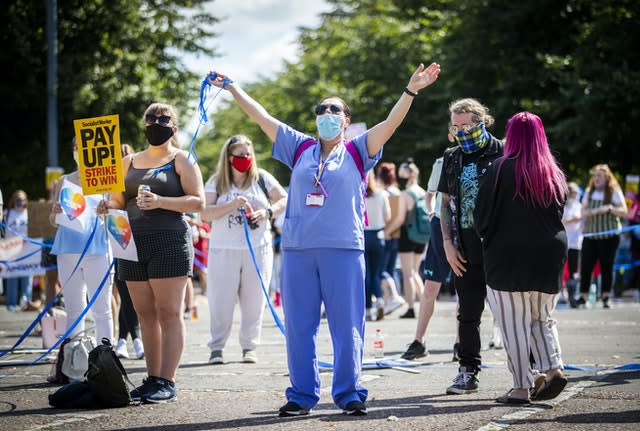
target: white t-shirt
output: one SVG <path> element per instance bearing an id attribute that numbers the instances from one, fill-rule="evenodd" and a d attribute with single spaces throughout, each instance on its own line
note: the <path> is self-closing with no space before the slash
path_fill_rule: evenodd
<path id="1" fill-rule="evenodd" d="M 442 198 L 440 193 L 437 192 L 437 189 L 441 173 L 443 162 L 443 156 L 435 160 L 433 164 L 431 173 L 428 181 L 427 190 L 429 192 L 436 193 L 436 197 L 435 201 L 434 210 L 435 216 L 439 218 L 440 217 L 441 203 Z"/>
<path id="2" fill-rule="evenodd" d="M 363 229 L 368 230 L 377 230 L 384 229 L 385 225 L 384 214 L 390 214 L 390 206 L 387 194 L 382 190 L 370 196 L 367 196 L 365 202 L 368 220 L 368 225 Z"/>
<path id="3" fill-rule="evenodd" d="M 6 217 L 6 224 L 8 228 L 6 229 L 5 236 L 7 238 L 18 236 L 26 237 L 28 234 L 28 212 L 26 208 L 21 211 L 14 209 L 8 209 Z"/>
<path id="4" fill-rule="evenodd" d="M 209 250 L 220 249 L 248 249 L 246 241 L 242 217 L 238 210 L 234 210 L 211 222 L 209 245 Z M 247 189 L 242 190 L 232 185 L 228 192 L 218 196 L 216 204 L 223 204 L 233 200 L 239 195 L 244 196 L 249 202 L 254 211 L 270 207 L 268 199 L 256 179 Z M 262 219 L 256 229 L 248 228 L 251 241 L 253 247 L 272 246 L 271 223 Z M 272 175 L 265 171 L 261 170 L 267 191 L 271 191 L 279 183 Z M 212 176 L 205 185 L 205 193 L 216 193 L 216 183 Z"/>
<path id="5" fill-rule="evenodd" d="M 567 236 L 568 244 L 568 248 L 571 249 L 580 250 L 581 248 L 583 238 L 582 233 L 582 221 L 575 222 L 564 224 Z M 564 208 L 563 219 L 570 219 L 578 217 L 581 217 L 582 210 L 582 206 L 578 199 L 568 199 Z"/>
<path id="6" fill-rule="evenodd" d="M 617 188 L 613 190 L 611 201 L 612 200 L 612 205 L 617 206 L 621 205 L 624 201 L 624 195 L 621 189 Z M 590 198 L 595 201 L 604 201 L 604 190 L 594 190 Z M 589 199 L 588 193 L 584 193 L 582 200 L 583 204 L 587 204 Z"/>

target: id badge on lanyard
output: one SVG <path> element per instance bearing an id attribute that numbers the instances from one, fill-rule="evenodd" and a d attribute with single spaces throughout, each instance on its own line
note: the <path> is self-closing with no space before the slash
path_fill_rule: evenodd
<path id="1" fill-rule="evenodd" d="M 324 204 L 325 198 L 328 198 L 328 193 L 322 182 L 322 176 L 325 170 L 326 165 L 329 158 L 338 145 L 334 146 L 329 154 L 323 162 L 322 157 L 322 151 L 320 147 L 319 156 L 318 168 L 316 173 L 313 177 L 313 184 L 314 190 L 320 190 L 310 193 L 308 193 L 306 199 L 306 206 L 313 206 L 322 207 Z"/>

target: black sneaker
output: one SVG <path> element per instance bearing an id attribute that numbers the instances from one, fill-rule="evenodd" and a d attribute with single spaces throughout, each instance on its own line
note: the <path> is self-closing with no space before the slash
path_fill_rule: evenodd
<path id="1" fill-rule="evenodd" d="M 134 402 L 140 402 L 149 390 L 155 385 L 157 377 L 153 376 L 149 376 L 143 380 L 143 384 L 137 387 L 130 392 L 130 396 Z"/>
<path id="2" fill-rule="evenodd" d="M 310 411 L 304 410 L 301 406 L 294 402 L 289 401 L 289 402 L 280 408 L 278 415 L 280 417 L 292 417 L 297 416 L 308 415 Z"/>
<path id="3" fill-rule="evenodd" d="M 410 318 L 415 318 L 415 313 L 413 308 L 409 308 L 404 314 L 399 317 L 405 319 Z"/>
<path id="4" fill-rule="evenodd" d="M 455 362 L 459 362 L 460 359 L 459 354 L 459 343 L 454 343 L 453 350 L 452 361 Z"/>
<path id="5" fill-rule="evenodd" d="M 155 382 L 155 384 L 143 397 L 143 401 L 147 403 L 154 403 L 159 404 L 164 403 L 173 402 L 177 400 L 177 395 L 176 388 L 174 383 L 166 379 L 158 377 Z"/>
<path id="6" fill-rule="evenodd" d="M 428 353 L 425 348 L 424 344 L 415 339 L 408 348 L 406 352 L 402 354 L 401 358 L 407 360 L 414 360 L 418 358 L 424 357 L 428 355 Z"/>
<path id="7" fill-rule="evenodd" d="M 609 301 L 609 297 L 607 296 L 602 298 L 603 307 L 604 309 L 608 309 L 610 308 Z"/>
<path id="8" fill-rule="evenodd" d="M 469 369 L 465 367 L 460 367 L 459 373 L 454 380 L 454 384 L 448 387 L 446 391 L 447 394 L 465 394 L 470 393 L 477 392 L 478 388 L 478 382 L 477 375 L 478 371 Z"/>
<path id="9" fill-rule="evenodd" d="M 367 410 L 366 406 L 363 402 L 359 401 L 350 401 L 342 412 L 346 415 L 355 416 L 363 416 L 367 415 Z"/>

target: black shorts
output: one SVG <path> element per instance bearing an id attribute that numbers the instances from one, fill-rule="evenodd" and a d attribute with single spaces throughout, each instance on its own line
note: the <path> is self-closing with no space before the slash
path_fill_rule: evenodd
<path id="1" fill-rule="evenodd" d="M 118 258 L 118 278 L 123 281 L 145 281 L 152 279 L 170 278 L 193 275 L 193 266 L 194 254 L 191 233 L 189 229 L 182 231 L 164 231 L 139 233 L 134 236 L 139 261 L 135 262 Z"/>
<path id="2" fill-rule="evenodd" d="M 443 246 L 443 239 L 440 224 L 440 219 L 437 217 L 432 217 L 430 223 L 431 231 L 431 235 L 425 258 L 423 274 L 426 279 L 429 280 L 442 283 L 446 278 L 450 270 L 450 266 L 446 258 Z"/>
<path id="3" fill-rule="evenodd" d="M 412 241 L 408 238 L 406 227 L 403 225 L 401 228 L 401 233 L 398 245 L 398 253 L 405 253 L 412 252 L 420 255 L 424 251 L 426 244 L 417 243 Z"/>

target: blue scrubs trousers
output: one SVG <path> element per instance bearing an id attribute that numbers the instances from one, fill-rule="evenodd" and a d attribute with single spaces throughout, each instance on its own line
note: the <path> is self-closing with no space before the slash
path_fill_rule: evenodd
<path id="1" fill-rule="evenodd" d="M 320 400 L 320 380 L 316 347 L 316 340 L 321 318 L 321 304 L 324 302 L 334 352 L 332 396 L 336 405 L 343 410 L 350 401 L 366 402 L 368 391 L 359 385 L 362 363 L 365 320 L 364 303 L 364 280 L 365 268 L 363 251 L 359 250 L 322 248 L 324 249 L 283 250 L 283 261 L 281 271 L 281 292 L 284 309 L 288 365 L 291 386 L 285 392 L 288 401 L 295 402 L 306 410 L 311 410 Z"/>

